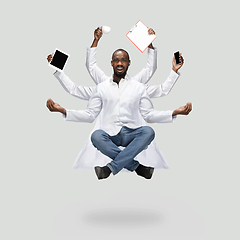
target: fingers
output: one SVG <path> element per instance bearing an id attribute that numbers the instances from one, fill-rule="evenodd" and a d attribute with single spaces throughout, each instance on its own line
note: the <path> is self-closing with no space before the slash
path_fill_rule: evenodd
<path id="1" fill-rule="evenodd" d="M 102 33 L 102 27 L 103 26 L 99 27 L 95 30 L 97 34 L 98 32 L 98 34 Z"/>
<path id="2" fill-rule="evenodd" d="M 187 115 L 191 112 L 192 108 L 192 106 L 191 102 L 189 102 L 184 106 L 186 107 L 185 110 L 185 114 Z"/>
<path id="3" fill-rule="evenodd" d="M 50 106 L 52 99 L 48 99 L 46 105 L 47 107 L 51 112 L 50 108 L 51 110 L 51 106 Z"/>
<path id="4" fill-rule="evenodd" d="M 150 35 L 155 34 L 155 31 L 151 28 L 148 29 L 148 34 Z"/>
<path id="5" fill-rule="evenodd" d="M 96 30 L 95 28 L 94 34 L 95 38 L 100 39 L 102 36 L 103 35 L 102 30 L 102 25 L 100 28 L 99 26 Z"/>
<path id="6" fill-rule="evenodd" d="M 192 110 L 192 103 L 190 102 L 187 103 L 189 107 L 189 114 Z"/>
<path id="7" fill-rule="evenodd" d="M 47 101 L 47 105 L 46 103 L 48 109 L 52 112 L 53 111 L 55 110 L 54 105 L 55 104 L 53 100 L 52 99 L 48 99 Z"/>
<path id="8" fill-rule="evenodd" d="M 181 52 L 179 56 L 179 61 L 181 62 L 180 65 L 183 65 L 184 61 L 182 54 Z"/>
<path id="9" fill-rule="evenodd" d="M 47 61 L 50 62 L 52 61 L 53 56 L 51 53 L 49 56 L 48 54 Z"/>
<path id="10" fill-rule="evenodd" d="M 179 64 L 183 65 L 184 61 L 183 57 L 181 56 L 180 55 L 179 60 L 181 63 Z"/>

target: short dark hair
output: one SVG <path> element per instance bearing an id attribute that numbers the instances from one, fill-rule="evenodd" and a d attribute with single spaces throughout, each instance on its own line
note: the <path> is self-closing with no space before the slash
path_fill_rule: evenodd
<path id="1" fill-rule="evenodd" d="M 130 57 L 127 51 L 123 49 L 118 49 L 114 51 L 112 55 L 112 59 L 113 57 L 113 56 L 116 52 L 120 51 L 124 51 L 128 56 L 129 61 L 130 59 Z"/>

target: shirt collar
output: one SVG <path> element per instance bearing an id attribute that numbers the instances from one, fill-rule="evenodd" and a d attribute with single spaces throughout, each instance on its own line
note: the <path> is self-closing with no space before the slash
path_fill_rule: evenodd
<path id="1" fill-rule="evenodd" d="M 122 81 L 126 81 L 130 80 L 130 77 L 127 73 L 124 78 L 122 78 L 120 82 Z M 113 74 L 110 78 L 110 82 L 113 84 L 115 84 L 115 82 L 113 80 Z"/>

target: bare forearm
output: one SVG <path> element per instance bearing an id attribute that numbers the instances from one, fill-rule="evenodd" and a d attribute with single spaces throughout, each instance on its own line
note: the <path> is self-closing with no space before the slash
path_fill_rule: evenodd
<path id="1" fill-rule="evenodd" d="M 91 48 L 96 47 L 97 47 L 99 41 L 102 36 L 103 32 L 102 34 L 102 27 L 97 27 L 99 28 L 95 29 L 94 34 L 94 38 L 93 42 L 91 46 Z"/>
<path id="2" fill-rule="evenodd" d="M 90 46 L 92 47 L 90 48 L 97 47 L 99 40 L 95 39 L 94 39 L 92 45 Z"/>

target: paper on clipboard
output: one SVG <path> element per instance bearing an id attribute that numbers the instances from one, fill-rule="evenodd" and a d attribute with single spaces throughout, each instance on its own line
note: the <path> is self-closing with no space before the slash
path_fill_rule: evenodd
<path id="1" fill-rule="evenodd" d="M 143 53 L 147 48 L 156 38 L 156 36 L 154 35 L 149 35 L 148 32 L 148 28 L 139 20 L 134 26 L 126 35 L 133 44 Z"/>

